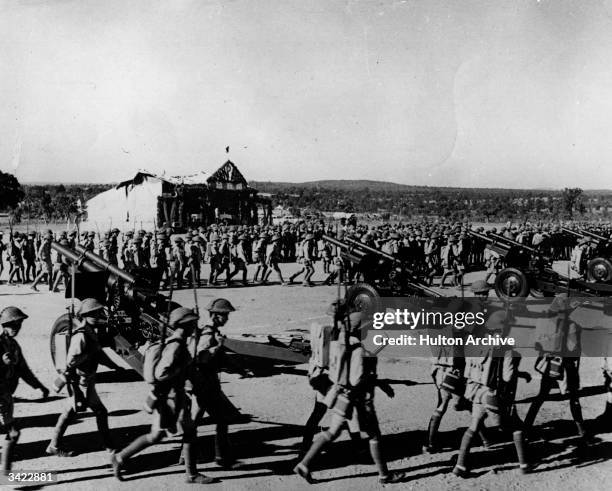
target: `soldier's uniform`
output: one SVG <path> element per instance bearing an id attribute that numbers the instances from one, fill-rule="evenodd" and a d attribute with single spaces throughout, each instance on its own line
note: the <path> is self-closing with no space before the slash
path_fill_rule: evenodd
<path id="1" fill-rule="evenodd" d="M 281 285 L 285 284 L 279 265 L 281 251 L 280 244 L 280 236 L 276 233 L 272 238 L 270 244 L 268 244 L 266 252 L 266 262 L 268 269 L 263 279 L 262 283 L 266 283 L 273 269 L 276 272 Z"/>
<path id="2" fill-rule="evenodd" d="M 517 418 L 511 418 L 511 408 L 513 403 L 517 380 L 520 374 L 518 367 L 520 360 L 518 353 L 507 347 L 484 347 L 480 355 L 468 357 L 466 361 L 466 372 L 467 384 L 465 392 L 465 397 L 472 402 L 472 422 L 462 437 L 461 445 L 453 473 L 461 477 L 466 477 L 469 473 L 470 467 L 467 460 L 474 435 L 481 429 L 485 418 L 488 416 L 500 426 L 513 431 L 513 438 L 521 471 L 525 473 L 530 471 L 532 467 L 527 459 L 525 445 L 524 436 Z M 490 331 L 498 331 L 505 337 L 504 329 L 507 314 L 501 310 L 492 314 L 487 321 L 486 329 Z"/>
<path id="3" fill-rule="evenodd" d="M 95 386 L 95 377 L 102 350 L 101 346 L 94 328 L 95 321 L 103 312 L 103 307 L 96 299 L 88 298 L 82 301 L 77 313 L 78 319 L 73 329 L 69 343 L 64 376 L 67 381 L 71 397 L 69 403 L 59 417 L 55 427 L 53 436 L 46 450 L 48 454 L 66 457 L 75 455 L 73 451 L 66 450 L 62 447 L 61 442 L 66 430 L 73 420 L 76 413 L 90 408 L 95 415 L 98 429 L 106 449 L 113 450 L 114 448 L 108 424 L 108 411 L 98 396 Z"/>
<path id="4" fill-rule="evenodd" d="M 171 312 L 169 325 L 176 330 L 160 347 L 159 358 L 155 363 L 146 359 L 154 352 L 150 349 L 145 352 L 145 365 L 151 364 L 153 370 L 151 383 L 155 401 L 152 409 L 153 419 L 150 432 L 139 437 L 118 453 L 112 455 L 111 462 L 115 476 L 122 481 L 122 469 L 129 458 L 146 448 L 160 442 L 167 434 L 176 434 L 179 426 L 183 429 L 183 452 L 186 474 L 186 482 L 196 484 L 208 484 L 216 480 L 197 473 L 196 451 L 195 444 L 197 432 L 190 413 L 190 402 L 185 390 L 185 384 L 191 359 L 187 346 L 186 341 L 197 326 L 197 315 L 190 309 L 179 307 Z"/>
<path id="5" fill-rule="evenodd" d="M 315 272 L 313 262 L 315 258 L 314 251 L 314 245 L 313 243 L 314 235 L 310 233 L 307 233 L 300 245 L 299 250 L 301 259 L 300 261 L 304 267 L 289 277 L 289 285 L 300 275 L 304 272 L 303 286 L 312 286 L 311 279 Z"/>
<path id="6" fill-rule="evenodd" d="M 21 237 L 16 231 L 11 238 L 9 245 L 9 259 L 11 268 L 9 275 L 8 283 L 13 285 L 13 278 L 16 277 L 16 280 L 25 283 L 25 278 L 23 260 L 23 252 L 22 248 L 23 246 Z"/>
<path id="7" fill-rule="evenodd" d="M 234 270 L 230 275 L 229 279 L 233 278 L 237 273 L 242 272 L 242 282 L 244 286 L 248 286 L 247 273 L 248 254 L 244 247 L 245 243 L 244 243 L 246 236 L 242 234 L 234 238 L 234 243 L 232 246 L 231 252 L 232 262 L 234 266 Z"/>
<path id="8" fill-rule="evenodd" d="M 220 326 L 224 325 L 230 312 L 236 311 L 229 301 L 220 298 L 212 301 L 207 308 L 211 316 L 211 323 L 201 328 L 196 336 L 197 340 L 197 349 L 195 345 L 195 338 L 191 339 L 189 343 L 189 353 L 195 353 L 194 365 L 188 377 L 191 383 L 193 408 L 192 412 L 193 420 L 196 425 L 206 411 L 216 425 L 215 444 L 215 459 L 220 466 L 227 468 L 234 468 L 238 465 L 231 452 L 228 437 L 228 426 L 232 419 L 237 416 L 237 411 L 222 391 L 218 374 L 223 358 L 223 337 L 219 331 Z"/>
<path id="9" fill-rule="evenodd" d="M 539 356 L 536 362 L 536 370 L 542 375 L 540 389 L 538 394 L 530 406 L 524 421 L 524 428 L 527 433 L 532 427 L 538 412 L 550 391 L 557 384 L 562 394 L 568 394 L 571 413 L 583 444 L 591 438 L 585 427 L 579 397 L 579 389 L 580 383 L 578 370 L 581 353 L 581 326 L 570 318 L 570 312 L 579 306 L 579 302 L 569 298 L 565 292 L 556 296 L 549 310 L 556 315 L 550 318 L 548 326 L 551 328 L 536 340 L 536 348 L 539 352 Z"/>
<path id="10" fill-rule="evenodd" d="M 0 232 L 0 279 L 1 279 L 4 268 L 4 252 L 7 248 L 6 244 L 3 241 L 3 234 L 4 233 Z"/>
<path id="11" fill-rule="evenodd" d="M 33 388 L 42 391 L 44 399 L 48 396 L 48 390 L 31 371 L 15 338 L 19 332 L 22 322 L 29 317 L 16 307 L 7 307 L 0 312 L 0 324 L 3 330 L 0 336 L 0 381 L 0 434 L 4 435 L 1 463 L 1 471 L 6 476 L 11 468 L 11 462 L 13 450 L 19 438 L 20 434 L 13 417 L 14 406 L 13 401 L 13 395 L 17 387 L 20 378 Z"/>
<path id="12" fill-rule="evenodd" d="M 257 265 L 253 280 L 255 284 L 258 280 L 260 273 L 262 282 L 267 270 L 266 258 L 267 236 L 265 233 L 262 233 L 254 244 L 253 251 L 254 256 L 254 260 Z"/>
<path id="13" fill-rule="evenodd" d="M 293 470 L 309 482 L 313 482 L 309 467 L 311 462 L 327 444 L 337 438 L 348 420 L 356 413 L 362 430 L 368 435 L 371 455 L 377 467 L 380 483 L 400 482 L 404 475 L 389 472 L 387 465 L 382 456 L 380 445 L 381 434 L 374 406 L 374 391 L 377 384 L 376 365 L 377 359 L 367 354 L 358 337 L 362 319 L 360 313 L 352 313 L 350 319 L 351 334 L 341 332 L 338 339 L 330 349 L 330 378 L 334 384 L 330 389 L 326 398 L 327 406 L 333 411 L 329 429 L 320 433 L 310 448 Z"/>
<path id="14" fill-rule="evenodd" d="M 40 265 L 40 270 L 33 283 L 30 287 L 36 291 L 36 286 L 46 275 L 48 284 L 49 290 L 53 290 L 53 268 L 51 248 L 52 235 L 46 235 L 43 242 L 39 248 L 37 255 Z"/>

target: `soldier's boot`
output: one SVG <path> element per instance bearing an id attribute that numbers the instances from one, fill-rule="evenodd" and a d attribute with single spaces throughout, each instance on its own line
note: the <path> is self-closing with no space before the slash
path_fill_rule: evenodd
<path id="1" fill-rule="evenodd" d="M 1 469 L 2 475 L 6 476 L 10 473 L 12 461 L 13 453 L 15 447 L 19 438 L 20 433 L 16 430 L 11 430 L 7 435 L 3 446 L 1 460 Z"/>
<path id="2" fill-rule="evenodd" d="M 534 465 L 528 461 L 527 449 L 525 439 L 522 431 L 513 431 L 513 439 L 520 467 L 520 471 L 524 474 L 528 473 L 533 469 Z"/>
<path id="3" fill-rule="evenodd" d="M 575 422 L 580 440 L 579 446 L 583 447 L 592 442 L 593 441 L 593 437 L 586 427 L 582 414 L 582 412 L 579 400 L 577 399 L 570 399 L 570 407 L 571 413 Z"/>
<path id="4" fill-rule="evenodd" d="M 60 444 L 66 430 L 67 429 L 74 414 L 74 410 L 71 408 L 68 410 L 63 412 L 58 419 L 52 438 L 46 449 L 46 454 L 62 457 L 72 457 L 76 455 L 76 452 L 64 449 Z"/>
<path id="5" fill-rule="evenodd" d="M 210 484 L 218 481 L 217 480 L 203 474 L 199 474 L 197 470 L 196 455 L 196 449 L 194 443 L 190 442 L 185 442 L 183 445 L 183 455 L 185 463 L 186 477 L 185 481 L 188 483 L 197 484 Z"/>
<path id="6" fill-rule="evenodd" d="M 474 431 L 468 427 L 462 439 L 460 448 L 456 464 L 453 470 L 454 474 L 460 477 L 466 477 L 469 473 L 467 465 L 467 460 L 472 440 L 474 435 Z"/>
<path id="7" fill-rule="evenodd" d="M 216 425 L 215 440 L 215 460 L 216 464 L 224 469 L 238 469 L 243 467 L 243 463 L 235 459 L 232 453 L 228 435 L 228 426 L 224 423 Z"/>
<path id="8" fill-rule="evenodd" d="M 438 451 L 437 440 L 437 436 L 439 427 L 441 422 L 442 416 L 438 411 L 434 411 L 429 423 L 428 432 L 428 440 L 427 444 L 423 446 L 422 451 L 427 454 L 434 453 Z"/>
<path id="9" fill-rule="evenodd" d="M 98 430 L 101 435 L 104 448 L 108 451 L 115 451 L 116 447 L 111 434 L 108 423 L 108 413 L 96 414 L 96 419 Z"/>
<path id="10" fill-rule="evenodd" d="M 315 482 L 314 481 L 309 470 L 309 466 L 311 462 L 321 451 L 328 443 L 331 439 L 331 435 L 328 431 L 324 431 L 316 438 L 300 462 L 294 467 L 293 471 L 311 484 Z"/>
<path id="11" fill-rule="evenodd" d="M 389 472 L 387 464 L 382 455 L 379 442 L 377 438 L 371 438 L 369 442 L 370 449 L 370 453 L 379 473 L 379 481 L 381 484 L 396 483 L 401 481 L 404 477 L 404 473 L 393 472 Z"/>
<path id="12" fill-rule="evenodd" d="M 245 269 L 243 270 L 242 281 L 243 285 L 246 286 L 248 285 L 247 274 L 247 269 Z"/>

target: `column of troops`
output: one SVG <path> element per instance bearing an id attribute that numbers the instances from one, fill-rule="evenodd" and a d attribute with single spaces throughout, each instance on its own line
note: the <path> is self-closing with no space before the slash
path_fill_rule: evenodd
<path id="1" fill-rule="evenodd" d="M 161 287 L 168 287 L 172 280 L 177 288 L 192 284 L 191 264 L 195 267 L 197 285 L 266 284 L 272 279 L 281 284 L 290 284 L 300 278 L 304 286 L 311 286 L 317 263 L 325 276 L 323 284 L 333 284 L 340 268 L 347 272 L 346 282 L 359 281 L 358 271 L 351 271 L 350 264 L 343 264 L 337 249 L 321 238 L 324 234 L 340 239 L 348 237 L 402 259 L 431 286 L 439 278 L 438 286 L 460 286 L 465 271 L 486 269 L 489 281 L 502 267 L 499 256 L 485 247 L 485 242 L 468 234 L 472 228 L 466 223 L 338 226 L 313 221 L 265 227 L 253 226 L 220 226 L 200 227 L 181 234 L 174 234 L 169 230 L 119 232 L 116 228 L 101 234 L 97 232 L 48 232 L 10 233 L 7 242 L 0 231 L 0 280 L 5 277 L 8 284 L 29 283 L 34 290 L 42 281 L 55 291 L 67 274 L 65 260 L 50 248 L 53 239 L 71 248 L 78 244 L 129 271 L 135 268 L 154 269 Z M 572 260 L 572 268 L 582 275 L 590 256 L 592 238 L 578 239 L 562 232 L 558 224 L 538 225 L 527 224 L 488 230 L 520 243 L 535 247 L 552 259 Z M 282 263 L 300 263 L 301 269 L 285 279 L 282 272 Z M 582 227 L 609 238 L 611 231 L 608 227 L 583 224 Z M 254 265 L 255 274 L 248 279 L 248 265 Z M 202 278 L 205 264 L 208 270 L 208 278 Z M 476 227 L 475 231 L 484 233 L 484 227 Z"/>
<path id="2" fill-rule="evenodd" d="M 216 425 L 215 462 L 222 469 L 237 469 L 243 465 L 232 451 L 228 433 L 233 408 L 221 388 L 218 373 L 225 360 L 223 327 L 235 309 L 227 299 L 217 298 L 207 306 L 209 319 L 202 323 L 194 310 L 180 306 L 170 313 L 169 322 L 172 333 L 166 340 L 149 344 L 145 352 L 144 377 L 149 390 L 144 406 L 151 417 L 151 429 L 125 446 L 118 445 L 109 426 L 108 411 L 96 392 L 96 371 L 104 355 L 99 340 L 104 329 L 105 309 L 96 299 L 85 299 L 79 305 L 69 343 L 65 370 L 57 386 L 68 384 L 70 397 L 58 419 L 46 451 L 49 456 L 72 457 L 76 453 L 64 444 L 64 435 L 78 413 L 91 409 L 96 419 L 101 444 L 110 452 L 110 463 L 116 478 L 122 480 L 135 454 L 182 430 L 181 463 L 185 466 L 185 482 L 200 484 L 215 482 L 214 478 L 199 473 L 197 427 L 206 412 Z M 521 356 L 510 346 L 484 346 L 469 352 L 460 343 L 441 351 L 433 361 L 432 369 L 436 390 L 436 400 L 423 443 L 423 452 L 428 454 L 445 450 L 439 435 L 440 422 L 450 407 L 470 413 L 470 421 L 453 462 L 453 474 L 467 478 L 475 464 L 469 460 L 470 449 L 480 442 L 484 449 L 508 441 L 513 442 L 520 470 L 526 474 L 537 467 L 537 458 L 529 452 L 528 441 L 538 437 L 533 425 L 538 412 L 552 388 L 557 386 L 567 394 L 579 441 L 578 448 L 584 450 L 594 439 L 583 418 L 579 396 L 579 368 L 581 353 L 581 327 L 569 315 L 580 304 L 572 297 L 560 293 L 550 305 L 549 318 L 555 327 L 555 336 L 535 345 L 539 355 L 534 368 L 541 374 L 540 388 L 522 421 L 516 412 L 515 399 L 519 379 L 531 382 L 531 376 L 521 368 Z M 368 320 L 361 312 L 351 311 L 343 301 L 335 301 L 328 308 L 330 325 L 314 325 L 311 330 L 312 353 L 308 373 L 315 406 L 305 424 L 301 450 L 292 470 L 310 483 L 315 482 L 312 472 L 316 467 L 316 457 L 347 428 L 355 445 L 359 445 L 364 433 L 381 483 L 399 482 L 406 478 L 404 473 L 390 470 L 384 457 L 381 434 L 375 407 L 376 387 L 391 398 L 395 395 L 391 385 L 377 378 L 377 359 L 362 343 L 362 330 L 368 327 Z M 0 429 L 5 436 L 1 462 L 2 472 L 8 474 L 20 432 L 13 415 L 13 395 L 21 378 L 47 398 L 49 391 L 30 370 L 16 338 L 28 316 L 17 307 L 6 307 L 0 313 L 2 332 L 0 336 Z M 482 333 L 507 337 L 514 320 L 512 309 L 497 310 L 488 302 L 489 286 L 481 280 L 473 283 L 472 291 L 487 319 L 481 327 Z M 604 379 L 607 395 L 605 412 L 596 420 L 598 430 L 609 430 L 612 422 L 612 365 L 605 364 Z M 332 415 L 329 428 L 317 434 L 320 422 L 328 411 Z M 241 367 L 242 376 L 248 377 L 253 373 Z"/>

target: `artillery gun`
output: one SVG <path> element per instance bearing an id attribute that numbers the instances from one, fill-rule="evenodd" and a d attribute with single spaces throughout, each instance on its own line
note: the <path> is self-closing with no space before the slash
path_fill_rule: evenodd
<path id="1" fill-rule="evenodd" d="M 71 268 L 75 268 L 74 275 L 75 285 L 66 287 L 66 297 L 73 290 L 77 299 L 92 297 L 98 299 L 106 306 L 107 322 L 100 330 L 99 338 L 102 346 L 110 348 L 132 368 L 142 376 L 144 359 L 143 355 L 145 344 L 159 340 L 166 325 L 166 313 L 181 306 L 156 290 L 156 284 L 151 282 L 147 275 L 130 274 L 93 253 L 80 246 L 76 246 L 74 250 L 54 242 L 50 246 L 64 258 Z M 247 364 L 254 362 L 259 368 L 263 364 L 274 365 L 299 364 L 307 362 L 310 351 L 308 342 L 299 336 L 292 336 L 288 339 L 280 339 L 269 336 L 262 342 L 229 338 L 224 346 L 227 351 L 243 358 Z M 64 363 L 71 319 L 68 313 L 59 317 L 54 323 L 51 330 L 50 345 L 51 355 L 56 369 L 61 371 Z M 166 326 L 168 333 L 172 331 Z"/>
<path id="2" fill-rule="evenodd" d="M 586 259 L 585 276 L 588 281 L 598 283 L 612 283 L 612 239 L 597 234 L 583 229 L 576 231 L 566 227 L 562 227 L 563 232 L 579 240 L 588 238 L 590 242 L 594 244 L 593 248 L 588 252 Z"/>
<path id="3" fill-rule="evenodd" d="M 342 260 L 362 276 L 363 281 L 351 286 L 346 292 L 345 299 L 349 305 L 360 310 L 366 310 L 371 312 L 383 309 L 382 297 L 404 297 L 411 296 L 416 297 L 445 298 L 441 294 L 425 285 L 424 279 L 420 278 L 412 272 L 404 261 L 389 254 L 350 238 L 340 240 L 324 234 L 322 239 L 337 247 Z"/>
<path id="4" fill-rule="evenodd" d="M 504 267 L 496 276 L 494 288 L 498 297 L 505 300 L 514 301 L 526 297 L 530 294 L 536 298 L 551 297 L 558 293 L 567 293 L 579 296 L 612 296 L 612 284 L 596 283 L 578 279 L 572 279 L 555 271 L 552 267 L 552 260 L 541 251 L 536 248 L 522 244 L 511 239 L 493 233 L 483 234 L 471 230 L 467 232 L 472 236 L 484 241 L 489 249 L 498 254 L 503 263 Z"/>

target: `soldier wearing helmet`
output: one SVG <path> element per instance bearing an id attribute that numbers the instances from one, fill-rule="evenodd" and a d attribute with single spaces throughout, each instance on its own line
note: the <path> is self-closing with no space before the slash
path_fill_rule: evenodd
<path id="1" fill-rule="evenodd" d="M 542 375 L 539 393 L 530 406 L 524 421 L 525 431 L 529 431 L 533 425 L 538 412 L 553 387 L 558 386 L 562 394 L 567 394 L 569 398 L 570 411 L 575 422 L 582 445 L 587 444 L 591 437 L 585 426 L 579 396 L 580 381 L 579 376 L 579 365 L 581 354 L 581 337 L 582 327 L 571 318 L 571 314 L 581 303 L 578 299 L 570 297 L 567 293 L 560 293 L 554 299 L 549 308 L 549 317 L 546 325 L 542 324 L 543 330 L 536 330 L 536 340 L 535 347 L 539 354 L 535 369 Z"/>
<path id="2" fill-rule="evenodd" d="M 205 484 L 216 482 L 214 479 L 198 473 L 196 455 L 196 427 L 191 417 L 189 399 L 185 391 L 186 378 L 192 360 L 187 345 L 187 341 L 197 328 L 198 315 L 191 309 L 180 307 L 173 310 L 170 315 L 169 324 L 174 332 L 162 343 L 156 343 L 150 346 L 145 353 L 145 366 L 151 366 L 150 381 L 155 400 L 152 410 L 153 420 L 150 432 L 137 438 L 121 451 L 112 455 L 111 461 L 116 479 L 123 480 L 122 469 L 127 461 L 134 455 L 148 447 L 158 443 L 169 434 L 176 433 L 178 424 L 183 428 L 183 455 L 186 473 L 186 482 L 192 484 Z"/>
<path id="3" fill-rule="evenodd" d="M 229 280 L 242 271 L 242 282 L 244 286 L 248 286 L 247 274 L 248 252 L 245 247 L 245 243 L 246 237 L 244 233 L 240 233 L 242 234 L 234 236 L 233 243 L 231 246 L 231 256 L 234 269 L 230 275 Z"/>
<path id="4" fill-rule="evenodd" d="M 109 451 L 114 451 L 114 445 L 108 425 L 108 411 L 98 396 L 95 386 L 95 376 L 102 353 L 102 348 L 95 328 L 104 317 L 104 306 L 97 300 L 93 298 L 87 298 L 80 302 L 69 343 L 64 374 L 71 390 L 71 397 L 68 404 L 60 415 L 56 424 L 52 438 L 46 450 L 46 454 L 64 457 L 72 457 L 75 453 L 63 447 L 62 440 L 65 432 L 74 419 L 76 413 L 90 408 L 95 415 L 98 431 L 101 435 L 104 447 Z"/>
<path id="5" fill-rule="evenodd" d="M 329 354 L 329 378 L 332 384 L 326 395 L 326 404 L 332 410 L 329 429 L 321 432 L 293 470 L 309 483 L 313 482 L 309 466 L 317 455 L 340 435 L 345 425 L 356 414 L 362 431 L 368 434 L 370 453 L 377 468 L 381 484 L 400 482 L 404 477 L 402 473 L 390 472 L 382 454 L 380 446 L 381 433 L 374 405 L 374 391 L 378 385 L 388 396 L 393 397 L 394 393 L 389 384 L 380 384 L 377 378 L 377 358 L 366 351 L 361 343 L 360 334 L 366 320 L 361 312 L 353 312 L 348 317 L 348 325 L 341 329 L 336 340 L 330 343 Z"/>
<path id="6" fill-rule="evenodd" d="M 236 310 L 229 301 L 223 298 L 216 298 L 207 307 L 210 317 L 210 322 L 199 330 L 198 334 L 190 342 L 190 353 L 195 353 L 194 368 L 190 375 L 190 379 L 193 389 L 192 395 L 193 407 L 193 419 L 196 424 L 206 411 L 216 424 L 215 449 L 215 458 L 218 465 L 225 468 L 237 468 L 239 464 L 231 453 L 228 437 L 228 425 L 232 417 L 236 415 L 237 410 L 229 401 L 222 390 L 218 374 L 222 360 L 226 365 L 229 361 L 223 351 L 224 336 L 220 332 L 220 328 L 227 324 L 229 314 Z M 238 366 L 234 366 L 244 376 L 251 376 L 250 372 Z M 197 338 L 197 347 L 193 346 Z"/>
<path id="7" fill-rule="evenodd" d="M 53 268 L 51 244 L 52 240 L 52 235 L 46 234 L 42 243 L 38 249 L 37 256 L 40 266 L 40 270 L 33 282 L 31 286 L 31 290 L 37 291 L 37 285 L 43 278 L 47 278 L 48 287 L 50 291 L 53 289 Z"/>
<path id="8" fill-rule="evenodd" d="M 261 233 L 258 238 L 253 245 L 253 261 L 258 264 L 253 278 L 253 282 L 256 283 L 260 277 L 262 282 L 264 278 L 267 271 L 266 255 L 267 243 L 267 236 L 265 233 Z M 261 273 L 261 277 L 259 276 Z"/>
<path id="9" fill-rule="evenodd" d="M 276 234 L 272 236 L 272 237 L 270 242 L 267 247 L 266 252 L 266 262 L 268 269 L 262 280 L 263 284 L 267 283 L 267 281 L 273 269 L 276 273 L 281 285 L 285 284 L 279 265 L 280 259 L 281 250 L 280 245 L 280 235 Z"/>
<path id="10" fill-rule="evenodd" d="M 25 279 L 23 259 L 23 247 L 22 238 L 16 231 L 10 236 L 9 245 L 9 254 L 10 268 L 8 284 L 14 284 L 13 278 L 23 284 L 25 283 Z"/>
<path id="11" fill-rule="evenodd" d="M 24 281 L 29 282 L 33 281 L 36 277 L 36 253 L 35 234 L 31 231 L 24 242 L 23 247 L 23 257 L 25 264 Z"/>
<path id="12" fill-rule="evenodd" d="M 29 317 L 17 307 L 11 306 L 3 309 L 0 313 L 0 323 L 2 330 L 0 337 L 0 392 L 0 431 L 5 437 L 1 460 L 1 470 L 3 475 L 7 475 L 11 468 L 11 461 L 14 448 L 19 438 L 20 433 L 15 424 L 13 417 L 13 394 L 17 387 L 20 378 L 35 389 L 41 390 L 43 398 L 47 398 L 49 391 L 31 371 L 24 357 L 20 346 L 15 338 L 19 334 L 23 321 Z"/>
<path id="13" fill-rule="evenodd" d="M 292 284 L 295 279 L 304 272 L 303 286 L 308 287 L 313 286 L 311 279 L 315 272 L 313 262 L 316 256 L 314 239 L 314 235 L 311 233 L 307 233 L 304 238 L 299 244 L 298 251 L 299 260 L 304 267 L 289 277 L 288 283 Z"/>
<path id="14" fill-rule="evenodd" d="M 532 379 L 528 373 L 519 371 L 520 355 L 509 346 L 485 345 L 479 347 L 478 351 L 467 358 L 466 374 L 467 382 L 465 396 L 472 404 L 472 417 L 470 425 L 463 436 L 453 473 L 460 477 L 467 477 L 470 472 L 467 461 L 474 434 L 482 429 L 485 418 L 490 418 L 496 427 L 511 430 L 521 472 L 526 474 L 532 470 L 533 464 L 527 460 L 526 445 L 520 421 L 514 412 L 512 411 L 518 378 L 524 378 L 528 382 Z M 507 337 L 513 317 L 511 312 L 499 310 L 490 315 L 485 325 L 475 329 L 471 337 L 480 338 L 495 333 L 500 336 Z"/>

